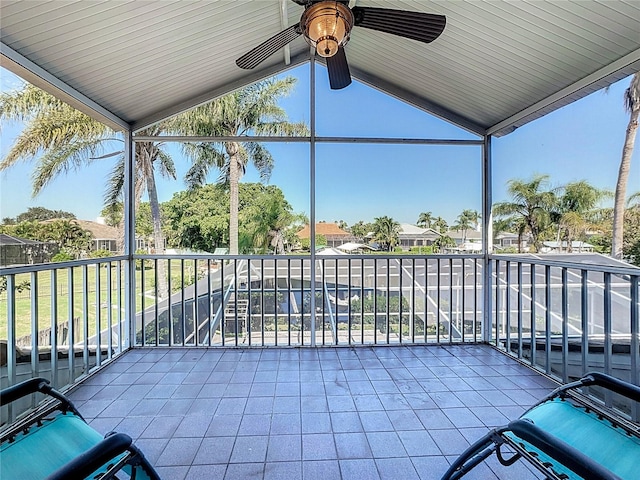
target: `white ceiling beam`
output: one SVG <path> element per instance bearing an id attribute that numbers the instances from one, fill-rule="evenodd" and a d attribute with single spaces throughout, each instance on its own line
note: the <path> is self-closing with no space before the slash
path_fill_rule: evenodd
<path id="1" fill-rule="evenodd" d="M 131 127 L 127 122 L 67 84 L 22 55 L 4 43 L 0 43 L 0 66 L 19 76 L 26 81 L 60 99 L 85 114 L 117 131 L 126 131 Z"/>
<path id="2" fill-rule="evenodd" d="M 640 48 L 630 53 L 598 70 L 542 100 L 530 106 L 494 125 L 487 129 L 487 134 L 498 136 L 508 134 L 518 127 L 587 95 L 635 73 L 640 70 Z"/>

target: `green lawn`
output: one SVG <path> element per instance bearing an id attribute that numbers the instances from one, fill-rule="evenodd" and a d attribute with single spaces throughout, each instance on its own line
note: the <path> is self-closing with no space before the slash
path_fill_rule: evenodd
<path id="1" fill-rule="evenodd" d="M 111 277 L 109 286 L 109 272 L 105 263 L 100 267 L 91 264 L 86 268 L 87 276 L 87 315 L 89 335 L 94 335 L 96 331 L 97 306 L 99 305 L 101 330 L 108 326 L 108 316 L 111 309 L 111 324 L 117 323 L 119 308 L 124 315 L 125 292 L 124 275 L 124 262 L 120 271 L 120 279 L 118 284 L 118 272 L 115 261 L 111 268 Z M 83 267 L 73 267 L 73 279 L 70 284 L 68 268 L 56 270 L 56 292 L 55 299 L 58 325 L 67 322 L 71 316 L 80 319 L 75 341 L 83 338 L 85 319 L 83 301 L 84 284 L 83 279 Z M 43 330 L 51 327 L 52 311 L 52 271 L 34 272 L 37 284 L 36 306 L 38 322 L 37 330 Z M 16 338 L 31 334 L 33 284 L 30 288 L 15 293 L 16 325 Z M 144 289 L 146 293 L 144 304 L 146 309 L 154 304 L 154 273 L 151 262 L 147 262 L 145 273 Z M 7 291 L 0 293 L 0 339 L 8 339 L 7 323 Z M 181 272 L 181 261 L 171 261 L 172 289 L 179 288 Z M 141 310 L 142 300 L 141 270 L 136 269 L 136 311 Z M 193 281 L 193 261 L 185 261 L 185 285 Z M 25 281 L 31 284 L 32 274 L 27 273 L 16 275 L 15 284 L 19 285 Z M 70 302 L 73 298 L 73 314 L 70 316 Z M 110 303 L 108 301 L 109 291 L 111 296 Z M 99 272 L 99 293 L 98 288 L 98 270 Z M 118 290 L 120 290 L 120 297 L 118 300 Z"/>

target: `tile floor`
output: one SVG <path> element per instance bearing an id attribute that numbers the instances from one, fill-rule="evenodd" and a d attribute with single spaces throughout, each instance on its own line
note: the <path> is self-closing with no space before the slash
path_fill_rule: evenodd
<path id="1" fill-rule="evenodd" d="M 394 346 L 304 349 L 284 348 L 252 349 L 136 349 L 128 352 L 75 389 L 70 396 L 93 427 L 102 433 L 114 430 L 129 434 L 165 479 L 287 479 L 438 479 L 456 456 L 491 427 L 507 424 L 557 385 L 488 346 Z M 502 467 L 493 456 L 465 477 L 471 479 L 523 479 L 540 477 L 527 464 L 519 462 L 509 468 Z"/>

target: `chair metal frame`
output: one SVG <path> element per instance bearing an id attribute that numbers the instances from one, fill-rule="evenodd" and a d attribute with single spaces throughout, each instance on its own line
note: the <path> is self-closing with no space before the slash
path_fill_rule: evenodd
<path id="1" fill-rule="evenodd" d="M 91 474 L 108 465 L 105 472 L 101 470 L 99 478 L 105 480 L 116 478 L 116 474 L 127 466 L 131 467 L 130 479 L 142 477 L 151 480 L 160 480 L 159 476 L 140 450 L 133 443 L 131 437 L 123 433 L 112 432 L 105 435 L 104 439 L 83 452 L 79 452 L 77 456 L 48 475 L 45 480 L 73 480 L 89 478 Z M 51 397 L 32 413 L 8 426 L 0 435 L 0 445 L 5 446 L 12 443 L 20 435 L 29 435 L 30 430 L 42 426 L 44 422 L 55 421 L 58 415 L 75 415 L 86 424 L 85 420 L 71 401 L 64 395 L 51 387 L 48 380 L 41 378 L 33 378 L 2 390 L 0 394 L 0 406 L 8 405 L 12 402 L 24 397 L 38 392 Z M 2 462 L 26 461 L 30 459 L 10 459 L 10 447 L 3 449 Z M 109 462 L 120 456 L 119 460 L 111 464 Z"/>
<path id="2" fill-rule="evenodd" d="M 541 459 L 536 454 L 527 450 L 527 444 L 537 448 L 560 465 L 573 472 L 579 477 L 591 480 L 613 480 L 621 478 L 572 446 L 535 425 L 527 419 L 522 417 L 511 422 L 506 426 L 493 429 L 463 452 L 442 477 L 442 480 L 458 480 L 495 452 L 498 460 L 503 466 L 510 466 L 522 457 L 550 479 L 557 480 L 566 480 L 566 474 L 555 471 L 552 463 Z M 631 437 L 640 439 L 640 425 L 626 419 L 593 400 L 575 391 L 582 387 L 597 386 L 618 394 L 634 402 L 640 402 L 640 387 L 622 381 L 613 377 L 597 372 L 590 372 L 579 380 L 559 387 L 525 412 L 523 416 L 545 403 L 558 398 L 568 400 L 589 411 L 596 413 L 598 417 L 609 422 Z M 507 459 L 501 450 L 502 445 L 509 447 L 514 453 Z"/>

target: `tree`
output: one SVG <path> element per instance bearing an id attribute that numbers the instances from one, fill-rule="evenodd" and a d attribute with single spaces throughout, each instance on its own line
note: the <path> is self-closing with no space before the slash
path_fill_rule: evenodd
<path id="1" fill-rule="evenodd" d="M 624 98 L 625 106 L 630 115 L 625 138 L 616 186 L 614 200 L 613 230 L 612 247 L 612 257 L 619 259 L 623 259 L 624 218 L 626 195 L 626 191 L 638 124 L 640 113 L 640 71 L 633 75 L 629 86 L 625 91 Z"/>
<path id="2" fill-rule="evenodd" d="M 24 122 L 24 128 L 0 163 L 0 171 L 9 168 L 19 161 L 35 161 L 35 167 L 32 177 L 32 190 L 34 197 L 58 176 L 106 159 L 116 159 L 105 193 L 105 205 L 112 205 L 122 200 L 124 181 L 125 162 L 122 136 L 105 125 L 96 121 L 53 96 L 29 84 L 25 84 L 22 89 L 0 94 L 0 120 L 4 122 Z M 164 244 L 160 221 L 160 214 L 155 179 L 155 172 L 175 179 L 175 168 L 172 160 L 161 148 L 161 144 L 153 142 L 136 142 L 135 147 L 135 201 L 136 208 L 145 189 L 149 198 L 154 224 L 154 237 L 156 248 L 163 248 Z M 159 296 L 167 294 L 166 277 L 163 262 L 158 262 Z M 157 135 L 164 127 L 160 124 L 139 133 L 143 135 Z"/>
<path id="3" fill-rule="evenodd" d="M 463 231 L 462 243 L 466 242 L 466 232 L 471 228 L 477 225 L 480 216 L 478 212 L 474 210 L 465 210 L 457 217 L 456 224 L 452 227 L 457 231 Z"/>
<path id="4" fill-rule="evenodd" d="M 354 224 L 350 227 L 350 231 L 353 236 L 363 241 L 369 233 L 373 231 L 373 225 L 370 223 L 366 223 L 361 220 Z"/>
<path id="5" fill-rule="evenodd" d="M 421 227 L 422 228 L 431 228 L 433 220 L 433 216 L 431 212 L 423 212 L 419 214 L 417 221 L 417 226 Z"/>
<path id="6" fill-rule="evenodd" d="M 163 215 L 165 216 L 169 244 L 173 246 L 212 252 L 218 247 L 228 245 L 229 231 L 229 197 L 223 185 L 217 184 L 209 184 L 204 186 L 176 193 L 171 200 L 162 204 Z M 292 208 L 278 187 L 256 183 L 241 183 L 239 187 L 240 220 L 239 243 L 241 253 L 264 252 L 284 253 L 287 245 L 291 244 L 293 235 L 291 231 L 297 231 L 296 226 L 306 220 L 292 213 Z"/>
<path id="7" fill-rule="evenodd" d="M 400 225 L 398 222 L 387 216 L 383 216 L 374 219 L 373 227 L 374 239 L 389 251 L 392 251 L 394 247 L 398 244 L 400 229 Z"/>
<path id="8" fill-rule="evenodd" d="M 449 227 L 448 228 L 448 223 L 441 217 L 438 216 L 433 220 L 432 227 L 438 231 L 439 233 L 443 233 L 447 231 Z"/>
<path id="9" fill-rule="evenodd" d="M 209 136 L 274 135 L 305 135 L 309 131 L 304 123 L 289 123 L 285 112 L 276 102 L 290 93 L 297 81 L 292 76 L 282 79 L 268 79 L 238 90 L 207 104 L 194 109 L 173 119 L 172 128 L 184 135 Z M 273 159 L 271 154 L 261 143 L 249 141 L 245 142 L 227 141 L 219 143 L 186 143 L 183 151 L 193 159 L 193 164 L 186 175 L 186 183 L 191 188 L 203 185 L 211 168 L 218 168 L 221 173 L 218 182 L 228 187 L 230 199 L 229 208 L 229 248 L 231 254 L 238 254 L 238 185 L 248 163 L 252 163 L 260 174 L 261 180 L 268 181 L 273 168 Z"/>
<path id="10" fill-rule="evenodd" d="M 49 242 L 57 244 L 60 249 L 65 252 L 72 258 L 77 258 L 87 253 L 91 245 L 92 235 L 89 231 L 85 230 L 76 222 L 72 219 L 55 219 L 40 222 L 38 221 L 27 221 L 12 225 L 3 225 L 0 229 L 0 233 L 3 233 L 23 238 L 45 242 Z"/>
<path id="11" fill-rule="evenodd" d="M 508 193 L 512 196 L 512 201 L 495 203 L 493 207 L 493 212 L 496 217 L 511 217 L 517 224 L 521 225 L 522 229 L 519 235 L 523 234 L 527 231 L 531 234 L 533 250 L 538 252 L 542 244 L 543 236 L 551 224 L 551 212 L 556 204 L 556 196 L 554 192 L 549 190 L 549 175 L 536 175 L 528 181 L 517 179 L 513 179 L 508 182 Z"/>
<path id="12" fill-rule="evenodd" d="M 456 243 L 454 239 L 447 235 L 442 235 L 435 239 L 433 244 L 434 250 L 440 252 L 444 249 L 448 247 L 455 247 Z"/>
<path id="13" fill-rule="evenodd" d="M 593 224 L 590 220 L 590 215 L 602 198 L 607 195 L 607 192 L 597 189 L 584 180 L 576 182 L 572 182 L 557 191 L 561 194 L 557 199 L 557 204 L 555 210 L 552 214 L 553 219 L 557 225 L 557 238 L 558 242 L 566 241 L 567 247 L 567 251 L 572 252 L 572 243 L 574 239 L 582 235 Z"/>
<path id="14" fill-rule="evenodd" d="M 20 213 L 16 218 L 14 223 L 19 223 L 27 221 L 39 221 L 55 219 L 75 219 L 76 217 L 73 213 L 60 210 L 52 210 L 42 207 L 29 207 L 26 212 Z"/>

